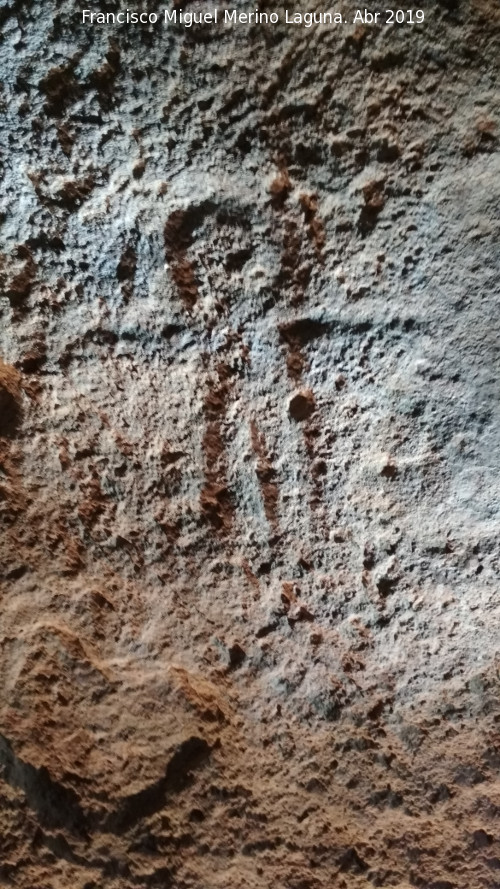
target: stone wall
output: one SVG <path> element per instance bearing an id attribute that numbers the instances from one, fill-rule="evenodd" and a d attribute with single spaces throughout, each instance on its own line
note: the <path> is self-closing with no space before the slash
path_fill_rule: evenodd
<path id="1" fill-rule="evenodd" d="M 500 10 L 493 0 L 423 3 L 424 24 L 354 24 L 354 6 L 341 2 L 342 26 L 290 26 L 273 0 L 254 8 L 281 15 L 278 26 L 88 25 L 73 0 L 6 0 L 0 10 L 0 164 L 0 671 L 0 878 L 19 889 L 332 889 L 492 889 L 499 884 L 500 848 L 495 821 L 500 809 L 499 663 L 500 351 Z M 185 12 L 207 10 L 206 4 L 189 2 Z"/>

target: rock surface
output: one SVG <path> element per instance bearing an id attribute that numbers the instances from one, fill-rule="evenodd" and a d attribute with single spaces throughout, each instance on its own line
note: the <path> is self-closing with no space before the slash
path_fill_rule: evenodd
<path id="1" fill-rule="evenodd" d="M 6 0 L 0 8 L 2 183 L 0 194 L 0 584 L 0 883 L 22 889 L 234 889 L 388 889 L 495 889 L 500 879 L 499 589 L 500 477 L 500 257 L 500 9 L 494 1 L 425 3 L 425 24 L 396 27 L 353 25 L 350 5 L 338 6 L 348 21 L 339 27 L 89 27 L 73 0 Z"/>

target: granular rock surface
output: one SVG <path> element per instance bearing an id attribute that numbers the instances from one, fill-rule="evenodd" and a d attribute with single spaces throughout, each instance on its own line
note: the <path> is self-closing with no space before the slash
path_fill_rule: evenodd
<path id="1" fill-rule="evenodd" d="M 21 889 L 494 889 L 500 885 L 500 7 L 492 0 L 426 3 L 424 24 L 288 26 L 85 25 L 73 0 L 4 0 L 0 8 L 0 883 Z"/>

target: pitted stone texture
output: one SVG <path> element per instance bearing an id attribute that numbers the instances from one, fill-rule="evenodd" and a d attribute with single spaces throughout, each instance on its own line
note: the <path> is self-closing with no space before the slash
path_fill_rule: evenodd
<path id="1" fill-rule="evenodd" d="M 2 187 L 0 194 L 0 514 L 1 518 L 0 877 L 20 889 L 174 887 L 181 889 L 317 889 L 377 886 L 476 889 L 494 886 L 500 858 L 494 822 L 500 804 L 498 731 L 499 333 L 499 12 L 494 3 L 427 4 L 423 27 L 310 29 L 88 28 L 76 3 L 8 1 L 1 10 Z"/>

